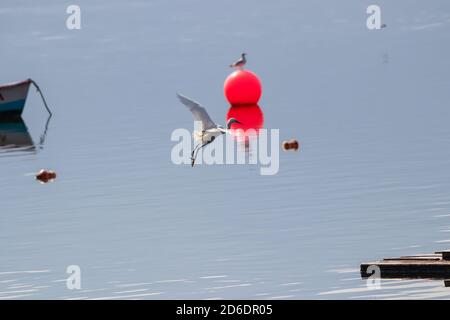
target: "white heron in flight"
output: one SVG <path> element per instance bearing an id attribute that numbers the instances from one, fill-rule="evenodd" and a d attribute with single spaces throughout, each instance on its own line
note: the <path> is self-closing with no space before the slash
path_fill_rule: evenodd
<path id="1" fill-rule="evenodd" d="M 193 134 L 194 140 L 201 142 L 194 148 L 191 154 L 191 166 L 194 166 L 195 161 L 199 150 L 214 141 L 216 137 L 226 133 L 230 130 L 232 124 L 235 123 L 242 124 L 237 120 L 231 117 L 227 122 L 226 129 L 221 126 L 214 123 L 204 108 L 198 103 L 178 93 L 177 94 L 178 99 L 191 111 L 193 115 L 195 120 L 201 122 L 201 131 L 195 131 Z"/>
<path id="2" fill-rule="evenodd" d="M 242 69 L 240 70 L 242 70 L 247 61 L 246 58 L 246 53 L 242 53 L 241 56 L 241 58 L 229 66 L 232 68 Z"/>

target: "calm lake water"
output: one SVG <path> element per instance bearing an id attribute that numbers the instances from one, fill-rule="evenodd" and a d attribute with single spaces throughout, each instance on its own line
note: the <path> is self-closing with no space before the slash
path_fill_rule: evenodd
<path id="1" fill-rule="evenodd" d="M 432 252 L 450 247 L 450 4 L 447 0 L 419 1 L 378 1 L 386 29 L 370 31 L 366 26 L 368 1 L 243 1 L 77 1 L 81 9 L 81 30 L 66 29 L 67 3 L 45 0 L 38 2 L 5 0 L 0 7 L 0 84 L 32 77 L 40 85 L 54 114 L 43 145 L 39 144 L 48 117 L 34 88 L 30 90 L 22 122 L 12 127 L 25 143 L 21 148 L 0 150 L 0 299 L 22 298 L 27 299 L 102 299 L 243 298 L 247 299 L 450 298 L 450 290 L 440 281 L 384 280 L 380 290 L 369 290 L 359 274 L 359 263 L 401 255 Z M 223 81 L 230 72 L 228 66 L 244 50 L 248 55 L 248 68 L 258 74 L 263 84 L 262 108 L 265 128 L 280 128 L 280 140 L 295 138 L 301 143 L 301 152 L 280 152 L 280 171 L 274 176 L 260 176 L 258 165 L 175 166 L 171 160 L 171 132 L 177 128 L 192 129 L 192 116 L 175 98 L 177 90 L 201 102 L 218 123 L 223 123 L 229 107 L 223 95 Z M 66 267 L 75 264 L 81 267 L 81 290 L 66 289 Z M 43 167 L 57 171 L 58 177 L 54 183 L 38 184 L 33 174 Z M 0 133 L 12 129 L 0 123 Z"/>

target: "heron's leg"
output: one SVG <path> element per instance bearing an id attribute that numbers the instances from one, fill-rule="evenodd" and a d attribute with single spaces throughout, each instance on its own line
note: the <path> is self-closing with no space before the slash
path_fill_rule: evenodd
<path id="1" fill-rule="evenodd" d="M 193 152 L 193 155 L 191 159 L 191 166 L 194 166 L 194 164 L 196 160 L 198 153 L 201 148 L 207 144 L 208 143 L 201 145 L 199 144 L 195 149 Z M 194 156 L 194 152 L 195 150 L 195 154 Z"/>
<path id="2" fill-rule="evenodd" d="M 191 154 L 191 160 L 195 160 L 194 155 L 195 151 L 200 147 L 203 141 L 204 133 L 205 135 L 205 130 L 202 130 L 201 137 L 201 141 L 194 149 Z"/>
<path id="3" fill-rule="evenodd" d="M 195 158 L 196 158 L 199 151 L 201 149 L 206 146 L 212 142 L 214 141 L 212 140 L 210 141 L 205 143 L 199 147 L 196 151 L 196 153 Z"/>
<path id="4" fill-rule="evenodd" d="M 191 166 L 193 166 L 197 157 L 199 150 L 209 144 L 215 140 L 213 138 L 212 140 L 203 144 L 199 147 L 197 146 L 196 150 L 195 157 L 191 158 L 192 162 L 191 161 Z"/>
<path id="5" fill-rule="evenodd" d="M 191 159 L 191 165 L 193 168 L 198 152 L 199 148 L 200 150 L 201 144 L 200 142 L 194 149 L 192 152 Z"/>
<path id="6" fill-rule="evenodd" d="M 194 159 L 194 154 L 196 150 L 200 147 L 201 143 L 197 144 L 197 145 L 193 150 L 191 153 L 191 160 Z"/>

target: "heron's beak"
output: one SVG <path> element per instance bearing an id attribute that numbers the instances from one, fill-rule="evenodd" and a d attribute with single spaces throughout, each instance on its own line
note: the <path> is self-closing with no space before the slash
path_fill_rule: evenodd
<path id="1" fill-rule="evenodd" d="M 239 122 L 241 121 L 236 120 L 235 123 L 242 124 L 244 123 Z"/>

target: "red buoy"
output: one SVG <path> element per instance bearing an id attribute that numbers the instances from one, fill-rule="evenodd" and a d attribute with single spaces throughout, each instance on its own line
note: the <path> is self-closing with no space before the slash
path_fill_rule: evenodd
<path id="1" fill-rule="evenodd" d="M 260 81 L 257 76 L 253 73 L 247 70 L 236 70 L 226 78 L 224 85 L 224 93 L 227 99 L 231 105 L 257 104 L 262 94 L 262 90 Z"/>

